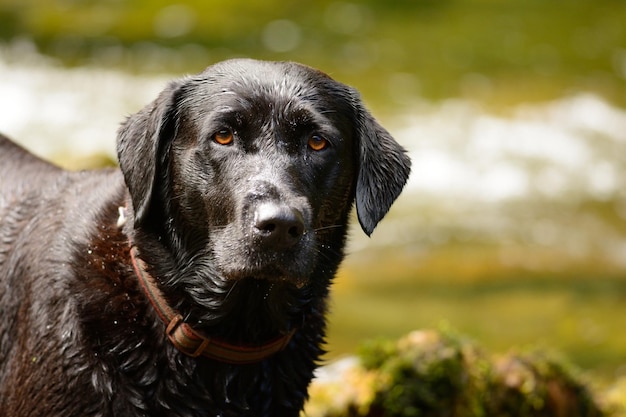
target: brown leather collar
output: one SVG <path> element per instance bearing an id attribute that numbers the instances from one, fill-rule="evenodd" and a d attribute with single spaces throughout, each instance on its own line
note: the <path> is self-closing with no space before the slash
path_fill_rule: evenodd
<path id="1" fill-rule="evenodd" d="M 174 346 L 183 353 L 193 357 L 204 356 L 219 361 L 232 364 L 249 364 L 259 362 L 282 350 L 288 345 L 296 330 L 292 330 L 288 333 L 264 344 L 251 346 L 235 345 L 214 338 L 208 337 L 195 330 L 188 324 L 184 322 L 182 316 L 170 307 L 152 276 L 146 271 L 145 264 L 137 255 L 137 248 L 132 246 L 130 252 L 133 266 L 141 287 L 160 318 L 166 324 L 166 335 Z"/>

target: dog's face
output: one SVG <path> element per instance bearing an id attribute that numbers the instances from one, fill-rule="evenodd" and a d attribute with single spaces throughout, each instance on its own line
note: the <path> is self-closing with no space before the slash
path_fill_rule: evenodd
<path id="1" fill-rule="evenodd" d="M 404 151 L 364 108 L 355 91 L 317 71 L 299 64 L 233 60 L 212 66 L 199 75 L 173 82 L 154 103 L 128 120 L 121 130 L 118 148 L 120 164 L 131 194 L 135 215 L 135 228 L 157 235 L 171 245 L 183 246 L 224 280 L 233 282 L 247 278 L 289 282 L 299 286 L 307 284 L 312 274 L 325 260 L 325 253 L 342 252 L 348 214 L 355 198 L 359 220 L 365 233 L 370 234 L 400 192 L 408 176 L 410 163 Z"/>

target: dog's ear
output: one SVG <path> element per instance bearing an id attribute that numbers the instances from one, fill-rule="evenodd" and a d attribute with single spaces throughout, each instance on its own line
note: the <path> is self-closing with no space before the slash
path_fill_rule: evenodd
<path id="1" fill-rule="evenodd" d="M 404 149 L 396 142 L 386 129 L 381 126 L 365 108 L 359 98 L 356 105 L 357 113 L 357 128 L 359 159 L 359 165 L 356 189 L 356 206 L 358 219 L 363 230 L 369 237 L 378 223 L 386 214 L 406 183 L 410 172 L 411 162 Z"/>
<path id="2" fill-rule="evenodd" d="M 153 214 L 155 202 L 159 197 L 159 188 L 160 179 L 165 177 L 169 150 L 178 128 L 178 106 L 182 93 L 182 81 L 173 81 L 165 88 L 153 102 L 137 113 L 129 117 L 121 127 L 118 132 L 117 150 L 120 166 L 133 203 L 135 228 L 145 226 Z"/>

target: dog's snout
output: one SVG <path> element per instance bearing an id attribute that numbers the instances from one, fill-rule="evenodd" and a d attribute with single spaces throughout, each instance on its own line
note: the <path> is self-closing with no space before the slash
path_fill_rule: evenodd
<path id="1" fill-rule="evenodd" d="M 304 219 L 302 213 L 297 209 L 281 204 L 267 202 L 259 205 L 255 210 L 253 227 L 258 236 L 260 236 L 262 243 L 267 246 L 276 249 L 286 249 L 293 246 L 299 242 L 305 231 Z"/>

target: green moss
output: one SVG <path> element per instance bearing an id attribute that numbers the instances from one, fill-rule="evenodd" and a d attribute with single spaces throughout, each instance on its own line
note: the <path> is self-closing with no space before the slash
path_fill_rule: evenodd
<path id="1" fill-rule="evenodd" d="M 474 343 L 446 329 L 439 331 L 415 331 L 394 342 L 387 340 L 366 343 L 360 351 L 360 364 L 345 375 L 344 386 L 353 389 L 356 381 L 362 381 L 358 394 L 343 394 L 337 389 L 342 386 L 336 382 L 333 386 L 334 398 L 344 399 L 339 404 L 335 402 L 331 410 L 327 413 L 317 400 L 319 393 L 325 392 L 323 383 L 314 383 L 311 402 L 318 407 L 309 416 L 340 417 L 560 417 L 596 417 L 609 416 L 602 409 L 584 379 L 574 366 L 556 354 L 542 350 L 532 350 L 497 356 L 486 353 Z"/>

